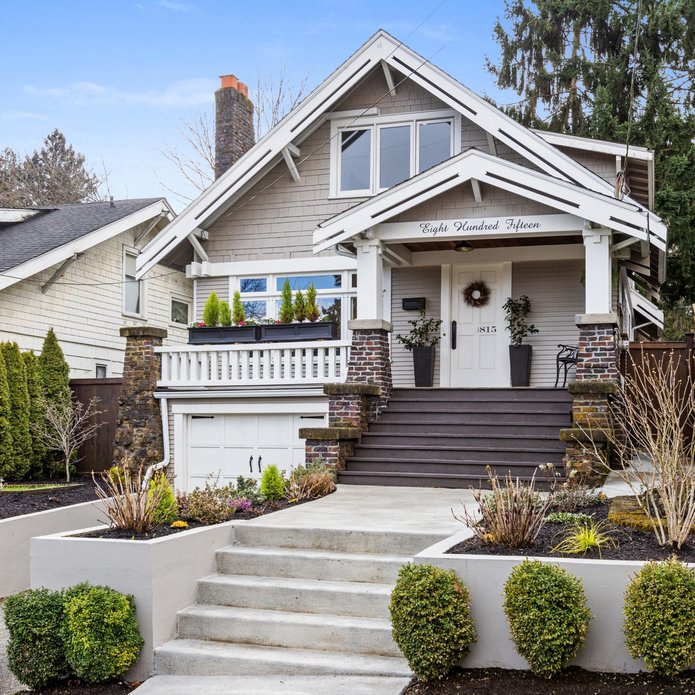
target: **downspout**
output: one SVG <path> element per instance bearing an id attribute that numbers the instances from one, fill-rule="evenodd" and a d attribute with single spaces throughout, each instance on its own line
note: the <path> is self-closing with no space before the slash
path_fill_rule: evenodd
<path id="1" fill-rule="evenodd" d="M 146 470 L 143 482 L 143 488 L 148 485 L 154 473 L 168 466 L 170 462 L 169 422 L 168 413 L 168 402 L 166 397 L 160 398 L 160 404 L 162 424 L 163 446 L 163 451 L 164 457 L 162 461 L 151 465 Z"/>

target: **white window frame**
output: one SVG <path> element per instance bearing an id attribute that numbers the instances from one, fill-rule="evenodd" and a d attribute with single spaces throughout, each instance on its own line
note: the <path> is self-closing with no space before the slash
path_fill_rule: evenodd
<path id="1" fill-rule="evenodd" d="M 191 301 L 180 296 L 172 294 L 170 296 L 170 300 L 169 323 L 172 327 L 185 328 L 193 322 L 192 305 Z M 173 320 L 173 303 L 174 301 L 187 305 L 187 315 L 188 321 L 184 324 Z"/>
<path id="2" fill-rule="evenodd" d="M 419 161 L 419 125 L 448 121 L 452 121 L 451 138 L 451 157 L 461 152 L 461 115 L 454 110 L 442 110 L 400 114 L 373 115 L 360 118 L 331 119 L 331 140 L 329 186 L 329 198 L 340 198 L 369 197 L 386 189 L 379 188 L 380 162 L 380 131 L 383 127 L 403 125 L 410 126 L 410 179 L 418 173 Z M 340 191 L 341 171 L 341 133 L 346 130 L 371 130 L 371 189 Z"/>
<path id="3" fill-rule="evenodd" d="M 133 247 L 123 246 L 122 261 L 122 271 L 121 276 L 123 280 L 122 299 L 122 313 L 124 316 L 146 320 L 146 314 L 145 310 L 146 304 L 146 292 L 144 279 L 138 280 L 140 304 L 140 312 L 132 312 L 127 310 L 126 305 L 126 258 L 128 255 L 136 257 L 140 254 L 139 250 Z"/>
<path id="4" fill-rule="evenodd" d="M 95 379 L 104 379 L 108 378 L 108 364 L 101 362 L 95 362 Z M 98 372 L 100 368 L 104 368 L 104 376 L 102 377 L 98 376 Z"/>

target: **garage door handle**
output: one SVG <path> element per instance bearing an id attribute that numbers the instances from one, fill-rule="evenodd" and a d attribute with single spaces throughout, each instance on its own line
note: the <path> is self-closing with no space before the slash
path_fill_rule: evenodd
<path id="1" fill-rule="evenodd" d="M 253 473 L 253 456 L 250 456 L 249 462 L 250 472 Z"/>
<path id="2" fill-rule="evenodd" d="M 450 337 L 451 345 L 451 349 L 456 351 L 457 345 L 457 323 L 455 320 L 451 322 L 451 339 Z"/>
<path id="3" fill-rule="evenodd" d="M 261 468 L 262 456 L 259 456 L 258 459 L 258 473 L 261 473 Z"/>

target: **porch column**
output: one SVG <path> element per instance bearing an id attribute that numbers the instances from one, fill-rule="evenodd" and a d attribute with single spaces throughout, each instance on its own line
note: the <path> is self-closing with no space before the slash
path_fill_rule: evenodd
<path id="1" fill-rule="evenodd" d="M 354 241 L 357 257 L 357 318 L 361 320 L 383 320 L 383 259 L 382 242 L 377 239 L 366 239 Z"/>
<path id="2" fill-rule="evenodd" d="M 584 229 L 583 234 L 585 253 L 585 314 L 607 314 L 611 313 L 612 281 L 611 256 L 611 230 L 604 228 L 598 229 Z"/>

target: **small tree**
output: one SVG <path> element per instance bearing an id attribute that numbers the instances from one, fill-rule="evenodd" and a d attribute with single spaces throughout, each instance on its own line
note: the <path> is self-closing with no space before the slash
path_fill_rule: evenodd
<path id="1" fill-rule="evenodd" d="M 23 352 L 22 356 L 26 370 L 27 382 L 27 388 L 29 396 L 29 418 L 31 423 L 41 423 L 44 417 L 43 394 L 41 376 L 38 357 L 32 352 Z M 44 470 L 44 464 L 47 452 L 44 444 L 39 434 L 36 426 L 30 427 L 32 451 L 31 467 L 29 473 L 30 477 L 35 479 L 42 477 Z"/>
<path id="2" fill-rule="evenodd" d="M 216 327 L 219 323 L 220 305 L 218 296 L 217 296 L 216 292 L 212 291 L 205 303 L 203 313 L 203 323 L 209 327 Z"/>
<path id="3" fill-rule="evenodd" d="M 14 462 L 12 432 L 10 417 L 11 413 L 10 397 L 4 358 L 0 350 L 0 478 L 5 479 L 12 478 L 14 471 Z"/>
<path id="4" fill-rule="evenodd" d="M 316 299 L 317 295 L 314 283 L 311 282 L 307 289 L 306 298 L 306 317 L 309 322 L 316 322 L 320 316 L 320 311 Z"/>
<path id="5" fill-rule="evenodd" d="M 503 306 L 506 316 L 507 327 L 510 333 L 510 341 L 512 346 L 517 347 L 522 345 L 523 338 L 539 332 L 535 325 L 529 323 L 527 317 L 531 310 L 531 303 L 528 295 L 522 295 L 517 300 L 509 296 Z"/>
<path id="6" fill-rule="evenodd" d="M 28 474 L 31 467 L 32 451 L 30 428 L 30 411 L 26 369 L 17 343 L 10 342 L 0 344 L 5 363 L 10 401 L 10 421 L 13 443 L 12 448 L 14 461 L 13 470 L 14 479 L 22 479 Z"/>
<path id="7" fill-rule="evenodd" d="M 305 301 L 304 296 L 301 290 L 297 290 L 294 301 L 294 320 L 300 323 L 306 319 L 306 305 Z"/>
<path id="8" fill-rule="evenodd" d="M 75 463 L 78 450 L 83 444 L 94 436 L 96 432 L 104 423 L 97 420 L 97 416 L 105 411 L 96 409 L 100 399 L 93 398 L 85 405 L 78 401 L 74 403 L 70 401 L 66 403 L 45 402 L 44 409 L 45 418 L 40 434 L 44 444 L 49 449 L 60 453 L 66 476 L 66 481 L 70 482 L 71 465 Z"/>
<path id="9" fill-rule="evenodd" d="M 294 316 L 294 310 L 292 290 L 289 279 L 286 280 L 283 286 L 281 298 L 281 305 L 279 315 L 279 319 L 281 323 L 291 323 Z"/>
<path id="10" fill-rule="evenodd" d="M 224 327 L 232 326 L 232 312 L 228 302 L 223 300 L 219 304 L 219 324 Z"/>
<path id="11" fill-rule="evenodd" d="M 242 325 L 246 319 L 245 308 L 241 300 L 241 296 L 239 291 L 235 291 L 233 298 L 233 321 L 234 325 Z"/>

